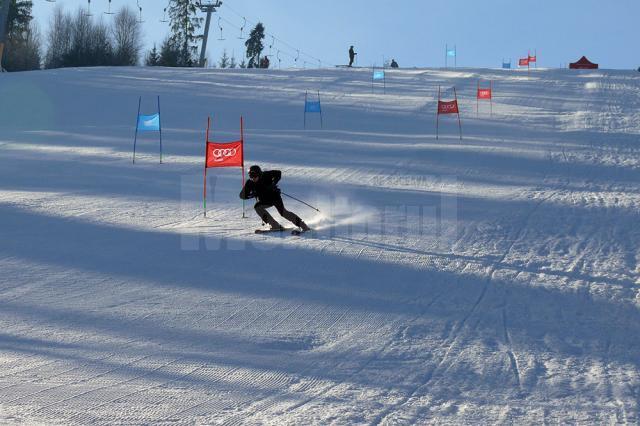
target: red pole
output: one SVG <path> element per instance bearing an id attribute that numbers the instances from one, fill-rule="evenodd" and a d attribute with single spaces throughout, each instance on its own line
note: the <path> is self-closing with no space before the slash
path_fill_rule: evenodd
<path id="1" fill-rule="evenodd" d="M 490 117 L 492 117 L 492 99 L 493 95 L 492 86 L 492 82 L 490 79 Z"/>
<path id="2" fill-rule="evenodd" d="M 207 130 L 206 130 L 205 153 L 205 160 L 203 176 L 204 181 L 203 188 L 203 201 L 204 217 L 206 217 L 206 195 L 207 177 L 208 143 L 208 139 L 210 123 L 210 117 L 208 117 Z"/>
<path id="3" fill-rule="evenodd" d="M 243 118 L 242 116 L 240 117 L 241 135 L 242 159 L 241 163 L 242 165 L 242 185 L 244 188 L 245 180 L 245 176 L 244 155 L 244 143 L 243 122 Z M 246 219 L 245 210 L 245 201 L 243 198 L 242 203 L 243 210 L 242 217 Z"/>
<path id="4" fill-rule="evenodd" d="M 462 140 L 461 123 L 459 110 L 459 106 L 457 102 L 457 95 L 455 87 L 454 88 L 454 94 L 456 102 L 456 105 L 458 109 L 458 114 L 457 112 L 459 124 L 460 140 Z"/>
<path id="5" fill-rule="evenodd" d="M 439 112 L 440 94 L 440 86 L 438 86 L 438 97 L 437 112 L 436 131 L 436 139 L 438 140 L 439 119 Z"/>
<path id="6" fill-rule="evenodd" d="M 477 102 L 477 119 L 479 116 L 479 88 L 480 90 L 479 79 L 477 82 L 477 90 L 476 94 Z"/>

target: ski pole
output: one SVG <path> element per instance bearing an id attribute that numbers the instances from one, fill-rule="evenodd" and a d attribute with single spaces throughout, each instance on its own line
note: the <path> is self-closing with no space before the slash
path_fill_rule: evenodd
<path id="1" fill-rule="evenodd" d="M 286 196 L 307 206 L 319 212 L 320 212 L 320 210 L 313 206 L 299 199 L 287 194 L 283 192 L 281 192 L 281 194 Z"/>

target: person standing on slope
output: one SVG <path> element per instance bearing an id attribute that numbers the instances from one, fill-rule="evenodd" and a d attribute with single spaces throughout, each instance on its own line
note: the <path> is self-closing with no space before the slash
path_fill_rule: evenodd
<path id="1" fill-rule="evenodd" d="M 311 230 L 296 214 L 286 210 L 279 189 L 277 185 L 281 178 L 282 174 L 280 170 L 262 171 L 258 165 L 252 165 L 249 170 L 249 177 L 240 193 L 240 198 L 244 199 L 257 198 L 258 202 L 255 204 L 254 209 L 263 222 L 269 224 L 272 231 L 281 231 L 285 229 L 282 225 L 275 220 L 267 210 L 269 207 L 275 207 L 280 215 L 291 222 L 298 227 L 304 232 Z"/>
<path id="2" fill-rule="evenodd" d="M 354 46 L 352 45 L 349 50 L 349 63 L 348 67 L 352 67 L 355 57 L 357 54 L 354 50 Z"/>
<path id="3" fill-rule="evenodd" d="M 399 68 L 399 66 L 397 62 L 396 63 L 395 59 L 392 59 L 390 66 L 392 68 Z"/>

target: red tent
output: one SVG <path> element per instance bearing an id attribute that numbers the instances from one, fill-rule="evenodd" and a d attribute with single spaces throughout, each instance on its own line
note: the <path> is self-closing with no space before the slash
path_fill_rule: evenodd
<path id="1" fill-rule="evenodd" d="M 598 64 L 593 63 L 588 60 L 585 56 L 581 56 L 583 57 L 575 63 L 570 63 L 570 69 L 598 69 Z"/>

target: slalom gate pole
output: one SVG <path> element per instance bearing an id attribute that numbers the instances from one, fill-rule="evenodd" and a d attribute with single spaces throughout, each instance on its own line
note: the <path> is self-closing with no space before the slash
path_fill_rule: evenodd
<path id="1" fill-rule="evenodd" d="M 436 117 L 437 117 L 436 122 L 436 140 L 438 140 L 439 124 L 439 115 L 440 115 L 439 111 L 440 95 L 441 97 L 440 90 L 440 85 L 438 88 L 438 103 Z"/>
<path id="2" fill-rule="evenodd" d="M 478 79 L 477 86 L 476 98 L 477 102 L 477 118 L 479 118 L 479 92 L 480 86 L 479 81 Z"/>
<path id="3" fill-rule="evenodd" d="M 309 92 L 305 91 L 305 97 L 304 114 L 304 129 L 306 129 L 306 114 L 308 93 Z"/>
<path id="4" fill-rule="evenodd" d="M 160 164 L 162 164 L 162 153 L 163 155 L 162 148 L 162 124 L 160 105 L 160 98 L 159 94 L 157 98 L 158 108 L 158 114 L 159 128 L 160 148 Z"/>
<path id="5" fill-rule="evenodd" d="M 204 169 L 203 176 L 204 174 L 203 195 L 203 204 L 204 216 L 206 219 L 206 198 L 207 190 L 206 192 L 207 184 L 207 171 L 208 149 L 208 138 L 210 123 L 210 117 L 208 117 L 206 136 L 205 145 L 205 160 Z"/>
<path id="6" fill-rule="evenodd" d="M 459 106 L 457 102 L 457 95 L 455 87 L 454 88 L 454 95 L 456 100 L 456 104 L 458 108 L 458 114 L 457 112 L 459 125 L 460 136 L 460 140 L 462 140 L 461 120 L 460 118 L 459 107 Z"/>
<path id="7" fill-rule="evenodd" d="M 244 187 L 245 181 L 245 175 L 244 154 L 244 133 L 243 128 L 244 130 L 243 121 L 243 116 L 241 116 L 240 119 L 241 136 L 242 156 L 242 187 Z M 245 199 L 243 199 L 242 202 L 242 218 L 246 218 L 245 211 Z"/>
<path id="8" fill-rule="evenodd" d="M 134 140 L 133 155 L 133 164 L 135 164 L 135 156 L 136 150 L 137 136 L 139 119 L 140 113 L 141 101 L 141 97 L 140 95 L 139 100 L 138 111 L 136 117 L 136 124 Z"/>
<path id="9" fill-rule="evenodd" d="M 323 118 L 322 109 L 319 92 L 319 89 L 317 93 L 318 97 L 318 100 L 320 112 L 320 115 L 321 129 L 323 129 Z"/>
<path id="10" fill-rule="evenodd" d="M 301 203 L 317 211 L 318 212 L 320 212 L 320 210 L 313 206 L 299 199 L 287 194 L 283 192 L 281 192 L 281 194 L 292 199 Z"/>

